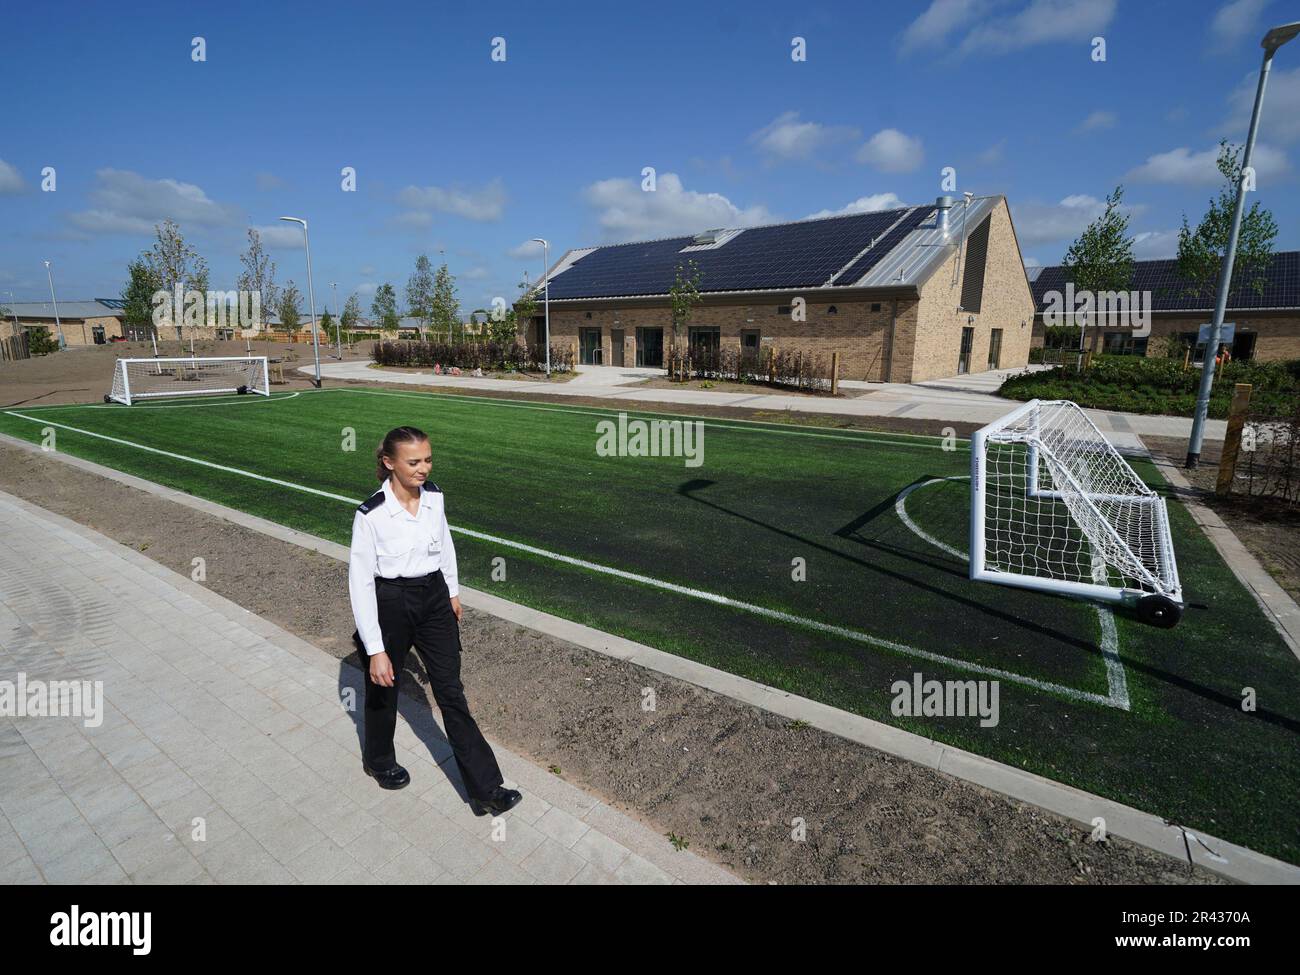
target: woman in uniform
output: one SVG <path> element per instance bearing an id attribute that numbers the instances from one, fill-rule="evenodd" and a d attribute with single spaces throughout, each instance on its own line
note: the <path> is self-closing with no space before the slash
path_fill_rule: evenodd
<path id="1" fill-rule="evenodd" d="M 493 752 L 470 714 L 460 675 L 459 621 L 462 614 L 455 553 L 441 490 L 429 478 L 432 462 L 430 439 L 417 428 L 403 425 L 388 432 L 376 453 L 378 478 L 383 488 L 358 507 L 353 523 L 349 573 L 350 599 L 357 628 L 354 639 L 361 651 L 365 676 L 363 769 L 385 789 L 399 789 L 410 783 L 408 771 L 396 763 L 394 744 L 399 679 L 409 649 L 413 643 L 425 666 L 447 735 L 475 814 L 501 814 L 523 799 L 519 791 L 506 788 Z"/>

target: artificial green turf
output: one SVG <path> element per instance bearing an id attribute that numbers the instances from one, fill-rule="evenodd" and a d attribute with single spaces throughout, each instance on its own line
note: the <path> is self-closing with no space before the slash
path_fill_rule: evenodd
<path id="1" fill-rule="evenodd" d="M 451 524 L 845 628 L 933 653 L 1088 692 L 1107 692 L 1096 612 L 1081 603 L 967 581 L 965 563 L 919 539 L 895 516 L 894 498 L 909 483 L 966 474 L 970 454 L 923 438 L 706 420 L 703 465 L 687 468 L 681 458 L 599 457 L 595 423 L 617 412 L 420 393 L 396 394 L 337 389 L 280 399 L 205 400 L 196 408 L 98 407 L 14 411 L 362 500 L 376 488 L 372 449 L 389 427 L 412 422 L 432 435 L 435 459 L 433 478 L 445 491 Z M 980 678 L 978 673 L 584 569 L 458 533 L 456 542 L 463 583 L 839 707 L 899 725 L 1154 812 L 1292 861 L 1300 860 L 1295 793 L 1300 770 L 1296 741 L 1300 666 L 1181 506 L 1170 504 L 1180 569 L 1191 608 L 1177 630 L 1154 630 L 1120 617 L 1120 648 L 1134 709 L 1125 711 L 1002 680 L 1000 724 L 990 729 L 964 718 L 894 718 L 889 685 L 918 671 L 928 678 Z M 58 429 L 57 448 L 346 544 L 352 516 L 350 505 Z M 907 499 L 908 513 L 929 533 L 964 551 L 969 488 L 963 480 L 921 487 Z M 0 430 L 38 441 L 42 425 L 0 413 Z M 1259 712 L 1245 715 L 1238 705 L 1246 685 L 1259 693 Z M 491 559 L 506 558 L 506 581 L 490 580 Z M 795 558 L 806 560 L 807 581 L 791 579 Z M 355 431 L 357 451 L 341 449 L 349 430 Z M 1144 464 L 1138 472 L 1158 486 L 1159 476 Z"/>

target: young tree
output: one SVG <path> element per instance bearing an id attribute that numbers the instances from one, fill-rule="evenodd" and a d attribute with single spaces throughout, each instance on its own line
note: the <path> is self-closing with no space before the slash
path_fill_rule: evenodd
<path id="1" fill-rule="evenodd" d="M 409 314 L 421 320 L 421 336 L 423 339 L 423 327 L 432 322 L 435 296 L 435 281 L 430 260 L 422 253 L 416 260 L 416 269 L 408 281 L 406 292 L 406 302 Z"/>
<path id="2" fill-rule="evenodd" d="M 327 308 L 323 313 L 319 320 L 319 327 L 326 337 L 328 343 L 333 343 L 341 341 L 341 337 L 337 334 L 338 328 L 337 324 Z"/>
<path id="3" fill-rule="evenodd" d="M 1132 250 L 1132 239 L 1128 234 L 1130 216 L 1121 210 L 1123 188 L 1121 184 L 1107 197 L 1105 210 L 1098 218 L 1088 225 L 1068 249 L 1062 263 L 1065 281 L 1072 281 L 1076 290 L 1089 290 L 1095 295 L 1105 292 L 1128 290 L 1132 280 L 1134 262 Z M 1066 324 L 1079 324 L 1079 349 L 1084 349 L 1087 321 L 1071 322 Z"/>
<path id="4" fill-rule="evenodd" d="M 240 255 L 240 259 L 243 269 L 238 278 L 237 286 L 242 291 L 258 294 L 262 313 L 262 321 L 255 324 L 264 329 L 266 316 L 277 306 L 279 290 L 274 281 L 276 266 L 264 250 L 259 233 L 255 228 L 248 228 L 248 249 Z"/>
<path id="5" fill-rule="evenodd" d="M 184 291 L 197 290 L 207 292 L 208 271 L 206 262 L 184 239 L 179 227 L 174 221 L 167 219 L 155 228 L 156 239 L 150 250 L 143 253 L 141 258 L 161 289 L 174 293 L 175 285 L 180 284 Z"/>
<path id="6" fill-rule="evenodd" d="M 356 329 L 361 316 L 361 310 L 358 296 L 354 293 L 346 300 L 340 322 L 341 326 L 345 332 L 350 332 Z"/>
<path id="7" fill-rule="evenodd" d="M 398 327 L 398 315 L 395 290 L 390 283 L 383 283 L 376 291 L 372 304 L 372 315 L 379 320 L 381 330 L 387 332 L 395 332 Z"/>
<path id="8" fill-rule="evenodd" d="M 674 283 L 670 290 L 671 313 L 674 344 L 679 342 L 681 329 L 686 325 L 695 306 L 702 300 L 699 291 L 702 276 L 695 261 L 690 259 L 685 266 L 681 263 L 677 265 Z"/>
<path id="9" fill-rule="evenodd" d="M 281 321 L 281 327 L 291 333 L 296 331 L 300 317 L 299 309 L 302 297 L 294 282 L 291 278 L 287 283 L 280 297 L 277 310 Z"/>
<path id="10" fill-rule="evenodd" d="M 436 331 L 445 331 L 450 342 L 453 337 L 453 330 L 460 327 L 460 309 L 455 287 L 455 280 L 449 271 L 448 266 L 444 263 L 439 267 L 434 282 L 433 289 L 431 321 Z"/>
<path id="11" fill-rule="evenodd" d="M 1240 164 L 1241 149 L 1221 140 L 1216 166 L 1226 181 L 1217 198 L 1210 201 L 1208 210 L 1195 230 L 1190 229 L 1185 213 L 1179 238 L 1177 270 L 1180 276 L 1189 282 L 1184 296 L 1211 301 L 1216 297 L 1217 284 L 1225 256 L 1238 185 L 1242 175 Z M 1272 246 L 1279 230 L 1271 213 L 1256 201 L 1242 215 L 1232 277 L 1229 291 L 1247 285 L 1261 295 L 1267 281 L 1264 275 L 1271 261 Z"/>
<path id="12" fill-rule="evenodd" d="M 140 335 L 156 337 L 156 329 L 153 322 L 154 301 L 153 296 L 160 286 L 142 257 L 137 259 L 128 264 L 129 279 L 121 294 L 121 298 L 124 303 L 123 316 L 123 326 Z"/>

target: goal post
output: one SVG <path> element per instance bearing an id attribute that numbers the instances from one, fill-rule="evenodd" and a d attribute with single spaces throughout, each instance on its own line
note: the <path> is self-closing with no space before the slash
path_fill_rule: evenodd
<path id="1" fill-rule="evenodd" d="M 1071 401 L 1032 401 L 974 433 L 971 444 L 970 577 L 975 580 L 1133 607 L 1144 622 L 1171 628 L 1181 617 L 1183 599 L 1164 499 L 1149 488 L 1079 406 Z"/>
<path id="2" fill-rule="evenodd" d="M 104 396 L 105 402 L 115 401 L 129 406 L 138 400 L 174 396 L 229 393 L 256 393 L 269 396 L 268 360 L 266 356 L 220 357 L 185 357 L 123 358 L 116 361 L 112 390 Z"/>

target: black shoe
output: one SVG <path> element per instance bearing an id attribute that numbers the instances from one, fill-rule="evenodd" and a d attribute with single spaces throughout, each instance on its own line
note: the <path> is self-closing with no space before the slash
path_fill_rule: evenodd
<path id="1" fill-rule="evenodd" d="M 363 762 L 363 768 L 367 775 L 373 776 L 382 788 L 392 790 L 400 789 L 410 784 L 410 776 L 406 769 L 398 765 L 386 770 L 377 770 L 373 769 Z"/>
<path id="2" fill-rule="evenodd" d="M 519 791 L 498 786 L 489 797 L 481 799 L 470 797 L 470 804 L 475 815 L 480 816 L 489 814 L 500 815 L 517 805 L 523 798 Z"/>

